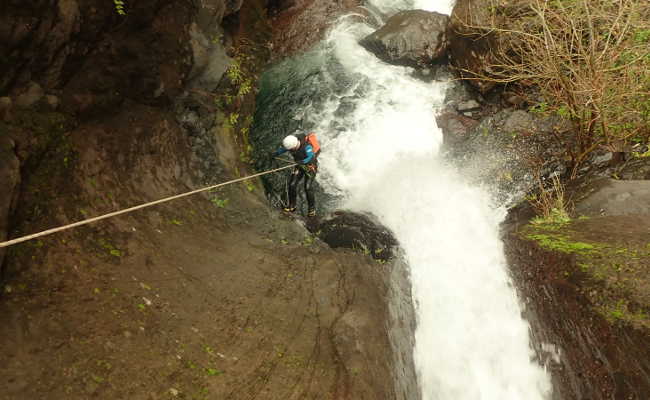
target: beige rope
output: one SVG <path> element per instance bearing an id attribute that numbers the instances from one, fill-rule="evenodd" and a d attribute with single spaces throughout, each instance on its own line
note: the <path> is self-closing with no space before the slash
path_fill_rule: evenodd
<path id="1" fill-rule="evenodd" d="M 177 199 L 213 189 L 230 184 L 246 180 L 275 172 L 292 167 L 296 164 L 292 163 L 293 164 L 241 178 L 199 189 L 162 199 L 129 208 L 92 218 L 80 221 L 60 227 L 54 228 L 33 234 L 21 237 L 0 243 L 0 248 L 6 247 L 40 237 L 76 227 L 119 215 L 127 213 L 147 207 Z"/>

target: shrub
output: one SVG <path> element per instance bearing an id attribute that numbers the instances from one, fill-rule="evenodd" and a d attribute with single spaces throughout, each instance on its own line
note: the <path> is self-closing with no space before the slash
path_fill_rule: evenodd
<path id="1" fill-rule="evenodd" d="M 463 21 L 463 34 L 475 37 L 492 37 L 488 65 L 481 71 L 462 71 L 471 78 L 505 84 L 516 84 L 522 96 L 529 98 L 529 104 L 534 104 L 571 122 L 573 129 L 569 132 L 554 132 L 555 137 L 563 144 L 575 170 L 594 149 L 604 148 L 614 152 L 623 151 L 632 142 L 648 142 L 650 135 L 650 2 L 646 0 L 523 0 L 507 6 L 502 5 L 503 0 L 486 0 L 489 16 L 480 21 Z M 533 99 L 531 87 L 539 91 Z"/>

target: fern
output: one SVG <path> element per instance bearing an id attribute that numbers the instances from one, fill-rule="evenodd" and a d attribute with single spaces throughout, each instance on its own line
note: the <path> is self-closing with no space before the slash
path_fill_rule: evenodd
<path id="1" fill-rule="evenodd" d="M 120 15 L 125 16 L 126 14 L 124 1 L 120 0 L 113 0 L 116 12 Z"/>

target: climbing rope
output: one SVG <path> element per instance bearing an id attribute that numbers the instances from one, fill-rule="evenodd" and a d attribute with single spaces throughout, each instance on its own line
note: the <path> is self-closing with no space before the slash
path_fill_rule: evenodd
<path id="1" fill-rule="evenodd" d="M 3 242 L 0 242 L 0 248 L 6 247 L 33 239 L 87 224 L 112 217 L 123 214 L 132 212 L 144 208 L 177 199 L 231 184 L 287 169 L 295 165 L 293 162 L 292 164 L 270 170 L 244 177 L 214 185 L 184 193 L 143 204 L 103 215 L 80 221 L 63 226 L 51 229 Z"/>

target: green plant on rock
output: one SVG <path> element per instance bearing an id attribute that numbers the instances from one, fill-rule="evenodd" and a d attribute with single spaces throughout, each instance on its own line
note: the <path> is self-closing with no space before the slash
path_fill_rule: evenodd
<path id="1" fill-rule="evenodd" d="M 239 119 L 239 114 L 235 112 L 234 112 L 230 114 L 229 115 L 227 121 L 228 125 L 233 127 L 236 125 Z"/>
<path id="2" fill-rule="evenodd" d="M 586 254 L 590 254 L 596 251 L 600 248 L 597 244 L 594 244 L 576 241 L 571 240 L 565 236 L 557 234 L 552 234 L 532 233 L 525 236 L 529 239 L 534 240 L 539 243 L 540 246 L 549 250 L 554 250 L 569 254 L 573 253 Z"/>
<path id="3" fill-rule="evenodd" d="M 534 194 L 529 195 L 527 199 L 538 215 L 530 221 L 534 224 L 551 224 L 560 225 L 565 224 L 571 220 L 568 210 L 568 204 L 565 198 L 565 194 L 564 187 L 558 176 L 554 175 L 551 180 L 551 185 L 547 188 L 538 176 L 538 192 Z"/>
<path id="4" fill-rule="evenodd" d="M 220 208 L 224 208 L 228 205 L 229 201 L 229 199 L 222 199 L 216 196 L 210 200 L 214 205 Z"/>
<path id="5" fill-rule="evenodd" d="M 126 15 L 125 6 L 125 2 L 121 0 L 113 0 L 114 6 L 115 6 L 115 10 L 117 13 L 118 14 L 124 16 Z"/>
<path id="6" fill-rule="evenodd" d="M 621 322 L 637 323 L 647 321 L 648 315 L 642 311 L 638 311 L 632 312 L 628 301 L 624 299 L 620 299 L 612 304 L 606 304 L 601 307 L 601 312 L 610 322 L 623 321 Z"/>
<path id="7" fill-rule="evenodd" d="M 208 376 L 217 376 L 222 374 L 222 371 L 218 370 L 214 368 L 205 368 L 205 371 Z"/>
<path id="8" fill-rule="evenodd" d="M 101 238 L 98 241 L 99 246 L 104 249 L 111 255 L 115 257 L 120 257 L 123 255 L 122 251 L 118 249 L 111 243 L 108 240 Z"/>

